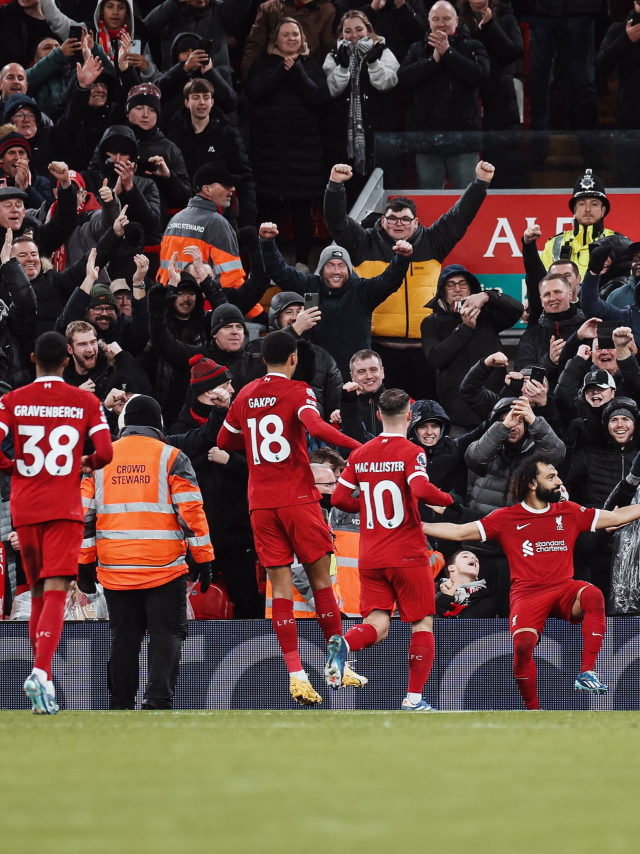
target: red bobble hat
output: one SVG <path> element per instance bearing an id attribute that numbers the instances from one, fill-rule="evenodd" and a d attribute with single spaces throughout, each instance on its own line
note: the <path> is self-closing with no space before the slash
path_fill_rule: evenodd
<path id="1" fill-rule="evenodd" d="M 229 382 L 232 378 L 230 373 L 226 367 L 218 363 L 199 354 L 190 358 L 189 362 L 191 366 L 190 379 L 190 387 L 196 397 L 207 391 Z"/>

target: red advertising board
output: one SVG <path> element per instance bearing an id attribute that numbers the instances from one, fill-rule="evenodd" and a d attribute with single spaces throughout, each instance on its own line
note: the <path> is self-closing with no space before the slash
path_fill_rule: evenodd
<path id="1" fill-rule="evenodd" d="M 528 224 L 539 224 L 543 233 L 538 248 L 543 249 L 544 241 L 561 231 L 571 229 L 572 218 L 568 203 L 572 191 L 544 190 L 523 191 L 490 191 L 478 214 L 465 235 L 447 258 L 445 263 L 460 263 L 476 274 L 510 275 L 523 273 L 521 253 L 521 238 Z M 613 190 L 608 193 L 612 208 L 606 220 L 607 227 L 640 241 L 640 219 L 637 209 L 640 194 Z M 436 193 L 412 193 L 408 195 L 416 201 L 419 221 L 427 226 L 449 209 L 461 194 L 454 192 Z"/>

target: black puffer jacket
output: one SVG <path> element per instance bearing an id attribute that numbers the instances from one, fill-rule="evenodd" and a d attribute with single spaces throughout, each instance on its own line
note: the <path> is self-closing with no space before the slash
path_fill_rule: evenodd
<path id="1" fill-rule="evenodd" d="M 474 330 L 462 322 L 459 313 L 452 311 L 444 296 L 444 284 L 452 274 L 464 274 L 469 284 L 472 293 L 482 293 L 482 288 L 478 279 L 460 265 L 448 265 L 441 270 L 435 298 L 426 305 L 433 311 L 421 324 L 421 332 L 423 351 L 428 361 L 437 371 L 437 383 L 438 397 L 453 423 L 471 428 L 478 426 L 482 420 L 461 398 L 459 392 L 460 386 L 469 369 L 479 360 L 501 349 L 499 332 L 509 328 L 515 324 L 524 310 L 523 306 L 512 298 L 497 291 L 486 291 L 490 300 L 483 305 Z M 497 371 L 488 381 L 488 387 L 499 393 L 504 383 L 505 371 Z"/>
<path id="2" fill-rule="evenodd" d="M 618 408 L 622 406 L 636 413 L 636 430 L 640 419 L 640 413 L 635 402 L 628 398 L 616 397 L 602 408 L 602 419 L 603 435 L 607 437 L 602 443 L 586 446 L 577 451 L 561 469 L 563 480 L 570 490 L 571 499 L 586 506 L 602 507 L 617 484 L 629 474 L 632 462 L 638 450 L 638 437 L 634 434 L 630 442 L 623 446 L 615 442 L 608 431 L 608 424 L 612 413 Z"/>
<path id="3" fill-rule="evenodd" d="M 634 14 L 633 9 L 624 22 L 613 23 L 606 33 L 598 52 L 595 67 L 599 76 L 608 77 L 615 69 L 618 80 L 616 112 L 616 127 L 621 128 L 640 129 L 640 42 L 633 43 L 626 34 L 627 23 Z"/>
<path id="4" fill-rule="evenodd" d="M 381 385 L 377 391 L 358 395 L 356 391 L 348 392 L 343 391 L 340 406 L 340 412 L 342 424 L 342 432 L 359 442 L 364 443 L 379 435 L 383 429 L 381 420 L 376 417 L 379 410 L 379 399 L 386 389 Z"/>
<path id="5" fill-rule="evenodd" d="M 290 199 L 313 199 L 321 195 L 324 186 L 322 141 L 320 134 L 319 110 L 330 98 L 325 74 L 319 63 L 311 57 L 299 57 L 290 70 L 286 70 L 283 58 L 275 54 L 267 54 L 252 64 L 245 92 L 252 106 L 250 122 L 250 158 L 258 192 L 271 197 Z"/>
<path id="6" fill-rule="evenodd" d="M 454 35 L 449 38 L 450 48 L 437 63 L 433 57 L 434 51 L 427 41 L 430 29 L 422 41 L 412 45 L 398 72 L 399 85 L 405 92 L 412 93 L 414 98 L 409 117 L 408 130 L 413 131 L 467 131 L 480 130 L 479 88 L 488 80 L 490 65 L 486 49 L 478 40 L 470 38 L 468 28 L 461 24 Z"/>
<path id="7" fill-rule="evenodd" d="M 228 462 L 224 465 L 208 461 L 206 452 L 189 455 L 200 487 L 214 551 L 218 547 L 239 544 L 253 548 L 253 538 L 249 514 L 247 490 L 248 486 L 248 468 L 245 452 L 230 452 Z M 172 433 L 180 434 L 200 427 L 204 418 L 208 418 L 212 408 L 201 404 L 190 391 L 177 419 L 171 429 Z M 212 428 L 216 425 L 219 431 L 226 413 L 216 408 L 210 423 Z"/>
<path id="8" fill-rule="evenodd" d="M 460 504 L 466 498 L 468 469 L 464 459 L 465 452 L 471 443 L 480 437 L 486 428 L 485 423 L 453 440 L 449 435 L 451 420 L 440 404 L 432 400 L 419 400 L 412 404 L 412 418 L 407 438 L 423 450 L 427 459 L 427 468 L 430 481 L 441 490 L 457 494 Z M 429 420 L 439 421 L 443 424 L 441 434 L 437 443 L 429 447 L 422 444 L 417 433 L 417 427 Z M 433 519 L 433 512 L 420 505 L 421 515 L 423 510 Z"/>
<path id="9" fill-rule="evenodd" d="M 527 366 L 536 365 L 544 368 L 551 389 L 555 388 L 559 374 L 559 366 L 551 361 L 549 351 L 552 336 L 566 340 L 585 322 L 585 315 L 578 309 L 576 304 L 571 304 L 570 308 L 565 312 L 554 314 L 543 312 L 540 317 L 537 325 L 528 327 L 523 334 L 518 345 L 513 367 L 517 371 Z"/>
<path id="10" fill-rule="evenodd" d="M 15 388 L 27 384 L 32 381 L 29 358 L 34 337 L 36 322 L 36 297 L 31 284 L 18 260 L 13 258 L 0 267 L 0 276 L 3 292 L 8 293 L 8 302 L 0 301 L 0 379 Z"/>

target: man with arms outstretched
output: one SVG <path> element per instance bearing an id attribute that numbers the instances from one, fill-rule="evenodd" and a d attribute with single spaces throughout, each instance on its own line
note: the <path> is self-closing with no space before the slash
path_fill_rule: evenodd
<path id="1" fill-rule="evenodd" d="M 37 339 L 31 359 L 36 365 L 36 381 L 4 395 L 0 403 L 0 434 L 3 438 L 11 432 L 14 445 L 14 460 L 10 460 L 0 450 L 0 471 L 11 476 L 11 514 L 18 536 L 22 560 L 32 596 L 29 632 L 35 660 L 33 671 L 24 684 L 24 690 L 31 701 L 33 714 L 57 714 L 58 709 L 51 677 L 51 663 L 62 633 L 66 595 L 72 579 L 76 578 L 84 528 L 84 513 L 81 500 L 80 475 L 104 466 L 111 461 L 113 453 L 108 425 L 99 401 L 91 392 L 65 384 L 62 374 L 69 361 L 66 339 L 58 333 L 46 332 Z M 91 437 L 96 452 L 88 456 L 82 456 L 86 437 Z"/>
<path id="2" fill-rule="evenodd" d="M 365 622 L 351 628 L 343 638 L 338 634 L 329 640 L 325 675 L 327 684 L 336 689 L 341 686 L 347 654 L 378 643 L 387 637 L 391 615 L 397 602 L 402 621 L 411 623 L 411 641 L 409 649 L 409 678 L 408 693 L 401 706 L 402 710 L 427 711 L 433 710 L 422 697 L 422 691 L 430 673 L 434 658 L 433 618 L 435 611 L 435 590 L 418 509 L 418 499 L 433 505 L 446 506 L 454 502 L 452 497 L 433 486 L 427 478 L 425 453 L 405 438 L 412 416 L 409 395 L 398 389 L 389 389 L 380 396 L 378 417 L 382 420 L 383 432 L 351 454 L 333 495 L 332 503 L 341 510 L 360 514 L 360 539 L 358 565 L 361 585 L 360 610 Z M 355 489 L 360 489 L 359 499 L 352 496 Z"/>
<path id="3" fill-rule="evenodd" d="M 262 344 L 262 354 L 267 367 L 267 375 L 243 387 L 232 404 L 218 436 L 218 447 L 226 451 L 246 449 L 249 472 L 249 505 L 258 559 L 267 572 L 273 589 L 272 617 L 273 624 L 290 676 L 290 693 L 302 706 L 321 703 L 321 697 L 313 688 L 300 660 L 296 622 L 294 617 L 291 566 L 295 554 L 304 567 L 313 591 L 317 618 L 327 641 L 332 635 L 341 633 L 341 616 L 331 585 L 330 556 L 333 551 L 331 535 L 320 508 L 321 496 L 316 487 L 308 456 L 305 431 L 325 442 L 354 450 L 361 446 L 358 442 L 342 434 L 321 419 L 314 393 L 305 383 L 291 380 L 298 362 L 299 340 L 282 330 L 268 334 Z"/>
<path id="4" fill-rule="evenodd" d="M 622 526 L 640 517 L 640 505 L 621 508 L 613 512 L 584 507 L 570 501 L 560 501 L 562 482 L 555 468 L 544 455 L 536 454 L 522 461 L 513 474 L 510 485 L 510 497 L 514 504 L 497 510 L 480 520 L 461 525 L 436 523 L 423 525 L 424 532 L 429 536 L 458 541 L 497 540 L 508 557 L 512 583 L 510 599 L 510 626 L 514 647 L 514 676 L 527 709 L 539 709 L 533 651 L 541 636 L 546 620 L 550 616 L 582 624 L 583 646 L 581 672 L 573 684 L 576 690 L 605 695 L 608 689 L 597 676 L 594 669 L 606 629 L 604 597 L 597 587 L 573 577 L 573 547 L 580 532 Z"/>

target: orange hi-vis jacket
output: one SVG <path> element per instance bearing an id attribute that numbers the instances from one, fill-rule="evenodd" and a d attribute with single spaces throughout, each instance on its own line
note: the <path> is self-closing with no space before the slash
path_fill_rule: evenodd
<path id="1" fill-rule="evenodd" d="M 219 279 L 222 287 L 238 288 L 246 278 L 240 257 L 236 235 L 228 221 L 219 213 L 217 205 L 199 196 L 190 199 L 188 206 L 171 218 L 164 233 L 160 250 L 160 268 L 156 279 L 166 285 L 169 277 L 169 262 L 174 252 L 178 252 L 177 270 L 183 270 L 193 259 L 184 253 L 184 248 L 191 245 L 197 246 L 201 251 L 204 262 L 212 266 L 214 278 Z"/>
<path id="2" fill-rule="evenodd" d="M 117 590 L 152 588 L 169 582 L 188 571 L 185 559 L 187 544 L 195 561 L 199 563 L 213 560 L 214 555 L 201 495 L 192 466 L 185 454 L 163 441 L 159 432 L 149 427 L 127 427 L 113 446 L 114 454 L 112 463 L 82 480 L 83 505 L 85 509 L 85 534 L 80 559 L 81 564 L 97 561 L 97 578 L 106 589 Z"/>

